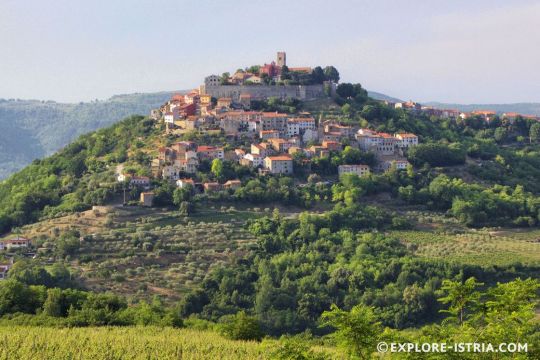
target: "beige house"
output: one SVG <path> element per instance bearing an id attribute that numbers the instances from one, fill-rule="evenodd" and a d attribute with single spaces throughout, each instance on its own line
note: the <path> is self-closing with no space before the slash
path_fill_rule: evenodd
<path id="1" fill-rule="evenodd" d="M 16 238 L 5 240 L 0 241 L 0 250 L 8 249 L 8 250 L 12 249 L 27 248 L 31 245 L 31 241 L 28 239 L 21 237 L 17 236 L 17 238 Z"/>
<path id="2" fill-rule="evenodd" d="M 396 139 L 400 140 L 398 141 L 398 147 L 403 148 L 407 148 L 415 146 L 419 145 L 418 144 L 418 138 L 419 137 L 414 134 L 410 133 L 399 133 L 394 135 Z"/>
<path id="3" fill-rule="evenodd" d="M 236 179 L 237 180 L 229 180 L 223 184 L 223 187 L 226 189 L 230 189 L 235 190 L 241 187 L 241 181 Z"/>
<path id="4" fill-rule="evenodd" d="M 358 165 L 339 165 L 338 168 L 338 172 L 339 176 L 340 176 L 344 174 L 355 174 L 361 177 L 364 176 L 369 175 L 370 171 L 370 167 L 367 165 L 362 164 Z"/>
<path id="5" fill-rule="evenodd" d="M 292 158 L 288 155 L 281 155 L 279 156 L 269 156 L 264 159 L 264 167 L 272 174 L 293 174 L 293 162 Z"/>
<path id="6" fill-rule="evenodd" d="M 232 99 L 230 98 L 219 98 L 217 101 L 217 107 L 220 108 L 228 108 L 230 107 L 232 103 Z"/>
<path id="7" fill-rule="evenodd" d="M 147 207 L 151 207 L 153 203 L 154 197 L 154 193 L 152 192 L 142 192 L 140 195 L 140 201 L 141 205 Z"/>
<path id="8" fill-rule="evenodd" d="M 207 182 L 203 184 L 203 189 L 204 187 L 205 192 L 213 192 L 220 191 L 222 187 L 221 186 L 218 182 Z"/>
<path id="9" fill-rule="evenodd" d="M 209 104 L 211 101 L 211 96 L 207 94 L 202 94 L 204 95 L 200 95 L 200 103 L 203 104 Z"/>
<path id="10" fill-rule="evenodd" d="M 288 150 L 293 144 L 286 140 L 281 138 L 271 138 L 266 141 L 272 145 L 273 149 L 277 152 L 287 152 Z"/>

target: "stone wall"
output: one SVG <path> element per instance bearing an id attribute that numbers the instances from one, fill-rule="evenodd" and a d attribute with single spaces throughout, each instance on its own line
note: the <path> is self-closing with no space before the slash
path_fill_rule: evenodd
<path id="1" fill-rule="evenodd" d="M 252 98 L 256 100 L 272 97 L 284 98 L 296 98 L 302 100 L 308 100 L 326 97 L 324 89 L 324 85 L 224 85 L 210 86 L 206 85 L 204 87 L 205 92 L 215 98 L 227 97 L 232 98 L 233 101 L 238 102 L 241 94 L 251 94 Z"/>

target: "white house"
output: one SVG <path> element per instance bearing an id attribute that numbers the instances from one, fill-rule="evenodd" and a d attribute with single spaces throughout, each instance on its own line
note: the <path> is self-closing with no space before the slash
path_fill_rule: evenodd
<path id="1" fill-rule="evenodd" d="M 256 167 L 263 166 L 264 164 L 264 157 L 260 156 L 260 155 L 248 153 L 248 154 L 245 155 L 244 158 L 245 159 L 251 163 L 251 166 Z"/>
<path id="2" fill-rule="evenodd" d="M 316 130 L 315 124 L 315 120 L 312 118 L 289 118 L 287 121 L 287 137 L 291 137 L 303 134 L 307 130 Z"/>
<path id="3" fill-rule="evenodd" d="M 165 123 L 175 124 L 174 123 L 174 116 L 173 112 L 167 112 L 169 113 L 165 113 L 163 118 L 164 118 Z"/>
<path id="4" fill-rule="evenodd" d="M 405 170 L 409 164 L 410 163 L 406 160 L 388 160 L 381 162 L 378 166 L 380 170 L 386 171 L 390 170 L 393 165 L 395 166 L 397 170 Z"/>
<path id="5" fill-rule="evenodd" d="M 117 182 L 122 182 L 129 181 L 129 184 L 133 186 L 140 186 L 146 188 L 150 187 L 150 178 L 145 176 L 133 176 L 129 174 L 119 174 L 117 178 Z"/>
<path id="6" fill-rule="evenodd" d="M 193 179 L 180 179 L 176 181 L 176 186 L 180 188 L 183 188 L 187 186 L 188 185 L 194 186 L 194 182 Z"/>

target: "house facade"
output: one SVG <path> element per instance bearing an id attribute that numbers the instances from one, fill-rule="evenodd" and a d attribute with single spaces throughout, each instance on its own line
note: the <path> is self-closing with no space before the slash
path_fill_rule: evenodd
<path id="1" fill-rule="evenodd" d="M 367 165 L 360 164 L 358 165 L 339 165 L 338 168 L 338 172 L 339 176 L 343 175 L 344 174 L 354 174 L 360 176 L 360 177 L 365 176 L 370 174 L 370 167 Z"/>
<path id="2" fill-rule="evenodd" d="M 279 156 L 269 156 L 264 159 L 264 167 L 272 174 L 293 174 L 293 162 L 292 158 L 288 155 L 281 155 Z"/>

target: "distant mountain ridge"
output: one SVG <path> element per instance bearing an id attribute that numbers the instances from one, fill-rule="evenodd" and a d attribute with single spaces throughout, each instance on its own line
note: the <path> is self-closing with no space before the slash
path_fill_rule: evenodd
<path id="1" fill-rule="evenodd" d="M 32 160 L 49 155 L 66 145 L 80 135 L 109 125 L 132 114 L 148 114 L 151 109 L 158 107 L 170 98 L 172 94 L 184 91 L 165 91 L 165 92 L 116 95 L 106 100 L 100 101 L 73 103 L 59 103 L 52 101 L 0 99 L 0 164 L 0 180 L 29 164 Z"/>
<path id="2" fill-rule="evenodd" d="M 448 103 L 432 101 L 426 102 L 418 101 L 423 105 L 444 109 L 456 109 L 464 112 L 468 112 L 476 110 L 492 110 L 498 113 L 513 112 L 520 113 L 526 115 L 533 115 L 540 116 L 540 103 L 519 103 L 497 104 L 468 104 Z M 368 95 L 376 100 L 396 102 L 402 102 L 403 100 L 384 94 L 378 92 L 370 91 L 369 90 Z"/>
<path id="3" fill-rule="evenodd" d="M 397 98 L 386 95 L 385 94 L 373 91 L 368 91 L 368 96 L 374 99 L 384 101 L 397 102 L 401 102 L 404 101 Z"/>
<path id="4" fill-rule="evenodd" d="M 498 104 L 458 104 L 435 102 L 422 103 L 422 104 L 438 108 L 452 109 L 456 109 L 460 110 L 464 112 L 469 112 L 475 110 L 492 110 L 498 113 L 513 112 L 520 113 L 524 115 L 533 115 L 540 116 L 540 103 L 520 103 Z"/>

